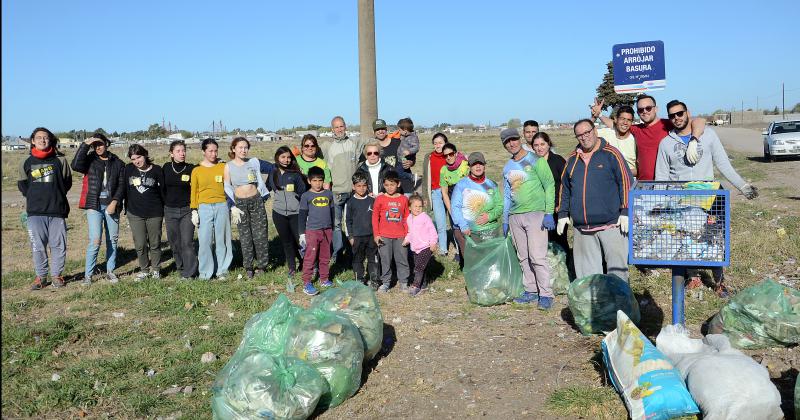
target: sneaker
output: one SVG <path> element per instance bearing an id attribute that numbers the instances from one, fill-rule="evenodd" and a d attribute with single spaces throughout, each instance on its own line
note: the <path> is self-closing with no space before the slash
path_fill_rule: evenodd
<path id="1" fill-rule="evenodd" d="M 408 288 L 408 294 L 411 296 L 416 296 L 422 292 L 422 289 L 418 287 L 414 286 Z"/>
<path id="2" fill-rule="evenodd" d="M 456 253 L 453 258 L 453 261 L 456 263 L 460 264 L 461 262 L 461 258 L 460 254 Z"/>
<path id="3" fill-rule="evenodd" d="M 330 280 L 325 280 L 320 283 L 320 286 L 326 288 L 331 287 L 335 284 Z"/>
<path id="4" fill-rule="evenodd" d="M 407 283 L 403 282 L 399 282 L 399 287 L 401 292 L 407 292 L 409 289 L 409 287 Z"/>
<path id="5" fill-rule="evenodd" d="M 141 271 L 134 277 L 134 281 L 137 282 L 139 282 L 148 278 L 149 274 L 149 273 L 145 271 Z"/>
<path id="6" fill-rule="evenodd" d="M 690 281 L 686 283 L 685 289 L 687 290 L 691 290 L 696 288 L 702 286 L 702 281 L 700 276 L 693 276 L 695 277 L 691 277 Z"/>
<path id="7" fill-rule="evenodd" d="M 551 297 L 545 297 L 543 296 L 538 298 L 538 309 L 543 310 L 548 310 L 552 307 L 553 303 L 553 298 Z"/>
<path id="8" fill-rule="evenodd" d="M 380 285 L 380 284 L 376 282 L 371 282 L 370 280 L 369 285 L 369 286 L 373 291 L 377 291 L 379 289 Z"/>
<path id="9" fill-rule="evenodd" d="M 81 285 L 85 286 L 89 286 L 92 284 L 92 280 L 90 275 L 89 277 L 85 277 L 81 282 Z"/>
<path id="10" fill-rule="evenodd" d="M 304 293 L 311 296 L 317 295 L 319 293 L 317 289 L 310 283 L 308 283 L 304 285 L 303 290 Z"/>
<path id="11" fill-rule="evenodd" d="M 155 270 L 150 273 L 151 278 L 156 279 L 160 279 L 160 272 L 157 270 Z"/>
<path id="12" fill-rule="evenodd" d="M 383 284 L 379 286 L 377 290 L 380 293 L 388 293 L 389 291 L 389 285 Z"/>
<path id="13" fill-rule="evenodd" d="M 532 292 L 524 291 L 519 297 L 512 300 L 516 303 L 523 304 L 527 304 L 536 302 L 539 300 L 539 296 L 537 292 Z"/>
<path id="14" fill-rule="evenodd" d="M 730 294 L 729 290 L 725 284 L 723 283 L 718 283 L 714 289 L 714 291 L 717 295 L 719 298 L 724 299 L 728 298 Z"/>
<path id="15" fill-rule="evenodd" d="M 184 277 L 182 276 L 178 279 L 181 281 L 189 281 L 193 279 L 190 277 Z"/>
<path id="16" fill-rule="evenodd" d="M 264 274 L 265 272 L 266 271 L 258 268 L 254 270 L 254 277 L 256 277 Z"/>
<path id="17" fill-rule="evenodd" d="M 220 281 L 224 281 L 227 280 L 227 275 L 225 274 L 220 274 L 216 276 L 216 280 Z"/>
<path id="18" fill-rule="evenodd" d="M 247 278 L 249 279 L 253 279 L 255 275 L 254 271 L 252 270 L 247 270 L 246 273 Z"/>
<path id="19" fill-rule="evenodd" d="M 65 286 L 65 279 L 61 276 L 55 276 L 52 280 L 52 286 L 56 288 L 60 288 Z"/>
<path id="20" fill-rule="evenodd" d="M 45 280 L 44 282 L 41 277 L 37 276 L 34 280 L 33 284 L 31 286 L 31 290 L 40 290 L 47 285 Z"/>
<path id="21" fill-rule="evenodd" d="M 112 272 L 108 272 L 110 273 L 107 273 L 108 281 L 113 284 L 115 284 L 119 282 L 119 280 L 117 276 Z"/>

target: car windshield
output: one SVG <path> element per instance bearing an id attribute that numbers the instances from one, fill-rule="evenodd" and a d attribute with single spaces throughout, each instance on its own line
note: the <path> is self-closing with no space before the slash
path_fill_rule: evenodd
<path id="1" fill-rule="evenodd" d="M 771 134 L 788 133 L 800 132 L 800 121 L 792 121 L 788 122 L 783 122 L 775 124 L 772 129 Z"/>

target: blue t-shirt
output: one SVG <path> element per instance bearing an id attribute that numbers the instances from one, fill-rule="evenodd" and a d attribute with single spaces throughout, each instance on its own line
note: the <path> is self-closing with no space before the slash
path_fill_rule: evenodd
<path id="1" fill-rule="evenodd" d="M 308 190 L 302 194 L 299 205 L 299 226 L 301 234 L 306 230 L 318 230 L 332 228 L 334 215 L 333 198 L 333 193 L 329 190 L 323 190 L 319 192 Z"/>
<path id="2" fill-rule="evenodd" d="M 691 137 L 691 134 L 690 134 L 683 136 L 679 136 L 684 143 L 688 145 L 689 142 Z"/>

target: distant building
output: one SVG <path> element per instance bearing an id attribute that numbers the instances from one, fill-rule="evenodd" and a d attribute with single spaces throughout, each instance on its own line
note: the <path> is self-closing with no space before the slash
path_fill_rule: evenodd
<path id="1" fill-rule="evenodd" d="M 318 130 L 300 130 L 295 132 L 295 137 L 299 139 L 302 139 L 302 137 L 308 134 L 310 134 L 317 138 L 320 136 Z"/>
<path id="2" fill-rule="evenodd" d="M 3 138 L 2 149 L 4 151 L 25 150 L 29 148 L 29 143 L 25 141 L 20 137 L 12 138 L 7 137 Z"/>

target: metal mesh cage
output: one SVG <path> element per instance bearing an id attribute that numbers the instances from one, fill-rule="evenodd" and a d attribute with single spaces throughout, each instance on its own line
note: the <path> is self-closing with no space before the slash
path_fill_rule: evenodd
<path id="1" fill-rule="evenodd" d="M 663 182 L 647 182 L 637 182 L 629 192 L 629 263 L 636 265 L 704 267 L 702 266 L 727 266 L 730 262 L 730 192 L 720 188 L 720 183 L 715 181 Z"/>

